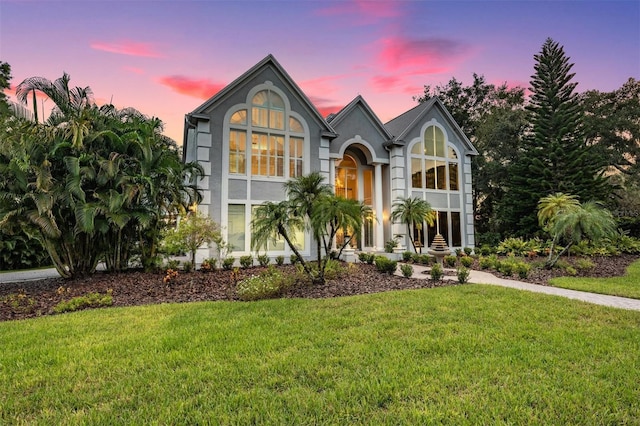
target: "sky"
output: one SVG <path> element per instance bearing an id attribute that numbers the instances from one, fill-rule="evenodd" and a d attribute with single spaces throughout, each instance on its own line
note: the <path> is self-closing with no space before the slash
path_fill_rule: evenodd
<path id="1" fill-rule="evenodd" d="M 425 85 L 444 85 L 453 77 L 469 85 L 474 72 L 485 77 L 486 82 L 528 88 L 535 57 L 548 37 L 562 45 L 573 66 L 579 93 L 588 90 L 613 91 L 630 78 L 640 79 L 640 1 L 592 0 L 532 1 L 517 0 L 483 1 L 390 1 L 386 0 L 294 1 L 210 1 L 204 0 L 58 1 L 0 0 L 0 60 L 11 64 L 13 88 L 23 80 L 37 75 L 54 81 L 66 71 L 71 77 L 70 86 L 91 87 L 99 105 L 112 102 L 118 108 L 131 107 L 165 122 L 164 134 L 182 144 L 184 116 L 269 54 L 273 54 L 324 116 L 339 110 L 360 94 L 384 123 L 416 105 L 412 97 L 422 95 Z M 52 102 L 41 98 L 39 107 L 49 111 Z M 13 100 L 13 89 L 6 92 Z"/>

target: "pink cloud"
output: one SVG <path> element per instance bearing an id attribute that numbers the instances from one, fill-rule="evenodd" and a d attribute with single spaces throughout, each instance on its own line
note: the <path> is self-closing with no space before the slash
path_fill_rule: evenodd
<path id="1" fill-rule="evenodd" d="M 180 75 L 175 75 L 171 76 L 165 76 L 158 79 L 159 83 L 168 87 L 178 93 L 202 99 L 208 99 L 226 86 L 224 83 L 219 83 L 206 79 L 196 79 Z"/>
<path id="2" fill-rule="evenodd" d="M 326 98 L 310 95 L 309 94 L 309 98 L 312 103 L 320 113 L 325 118 L 332 113 L 336 113 L 342 109 L 344 105 L 339 105 L 335 101 Z"/>
<path id="3" fill-rule="evenodd" d="M 351 1 L 337 2 L 328 7 L 316 10 L 316 13 L 321 16 L 338 16 L 351 15 L 357 17 L 359 24 L 371 24 L 383 19 L 398 17 L 404 14 L 401 9 L 402 3 L 400 2 L 388 0 L 375 1 L 367 0 L 349 0 Z"/>
<path id="4" fill-rule="evenodd" d="M 420 69 L 422 73 L 426 72 L 430 73 L 435 72 L 439 72 L 448 65 L 460 59 L 470 52 L 470 48 L 465 44 L 451 39 L 439 38 L 414 39 L 398 37 L 383 38 L 379 42 L 379 48 L 378 59 L 387 72 L 394 72 L 400 69 Z"/>
<path id="5" fill-rule="evenodd" d="M 141 75 L 145 73 L 146 72 L 142 69 L 137 67 L 125 66 L 124 65 L 123 70 L 136 74 L 140 74 Z"/>
<path id="6" fill-rule="evenodd" d="M 159 58 L 165 56 L 156 51 L 155 47 L 150 43 L 138 42 L 127 40 L 116 42 L 94 42 L 89 45 L 92 49 L 104 51 L 112 53 L 125 55 L 145 57 Z"/>
<path id="7" fill-rule="evenodd" d="M 301 87 L 305 93 L 322 93 L 326 96 L 328 94 L 334 93 L 339 90 L 338 86 L 335 82 L 342 79 L 349 77 L 346 73 L 341 75 L 336 75 L 324 76 L 313 79 L 307 80 L 300 82 Z"/>

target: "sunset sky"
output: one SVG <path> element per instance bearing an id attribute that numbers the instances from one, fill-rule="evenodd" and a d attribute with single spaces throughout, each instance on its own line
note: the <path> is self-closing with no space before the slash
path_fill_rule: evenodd
<path id="1" fill-rule="evenodd" d="M 99 104 L 111 102 L 118 107 L 132 107 L 165 121 L 165 133 L 181 145 L 184 116 L 271 52 L 324 115 L 337 111 L 360 93 L 384 123 L 415 105 L 412 96 L 422 94 L 424 85 L 446 84 L 452 76 L 469 84 L 474 72 L 485 76 L 489 83 L 527 86 L 533 71 L 534 58 L 548 36 L 560 43 L 573 63 L 579 92 L 594 89 L 609 91 L 620 87 L 629 77 L 640 78 L 640 1 L 517 1 L 362 1 L 204 1 L 0 1 L 0 60 L 11 64 L 14 87 L 27 77 L 41 76 L 55 81 L 65 71 L 71 75 L 71 86 L 91 87 Z"/>

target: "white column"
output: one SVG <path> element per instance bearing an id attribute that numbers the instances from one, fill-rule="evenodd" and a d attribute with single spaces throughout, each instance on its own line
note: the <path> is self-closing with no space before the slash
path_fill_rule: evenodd
<path id="1" fill-rule="evenodd" d="M 329 162 L 329 183 L 334 191 L 335 193 L 335 159 L 330 157 Z"/>
<path id="2" fill-rule="evenodd" d="M 382 165 L 378 163 L 379 164 L 375 164 L 374 179 L 374 186 L 375 190 L 374 192 L 376 222 L 375 244 L 377 250 L 382 250 L 384 247 L 384 234 L 383 201 L 382 176 Z"/>

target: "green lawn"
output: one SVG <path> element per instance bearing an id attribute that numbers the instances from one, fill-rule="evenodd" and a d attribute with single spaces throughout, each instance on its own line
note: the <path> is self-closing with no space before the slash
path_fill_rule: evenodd
<path id="1" fill-rule="evenodd" d="M 491 286 L 470 285 L 426 290 L 394 292 L 324 300 L 274 300 L 250 303 L 228 302 L 159 305 L 131 308 L 110 308 L 0 324 L 0 424 L 288 424 L 292 425 L 317 424 L 640 424 L 640 313 L 591 305 L 566 299 Z"/>
<path id="2" fill-rule="evenodd" d="M 597 278 L 588 278 L 568 277 L 556 278 L 549 281 L 553 286 L 596 293 L 605 294 L 640 299 L 640 259 L 630 265 L 624 277 L 614 277 L 605 279 Z"/>

